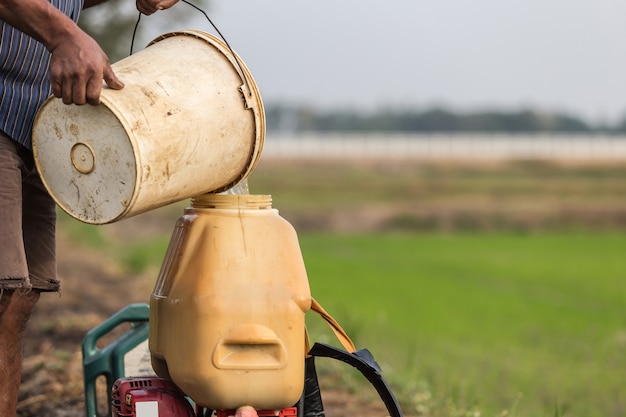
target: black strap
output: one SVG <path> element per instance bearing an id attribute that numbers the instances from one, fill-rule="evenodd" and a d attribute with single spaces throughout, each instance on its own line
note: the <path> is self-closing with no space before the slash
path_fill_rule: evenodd
<path id="1" fill-rule="evenodd" d="M 326 357 L 339 360 L 350 365 L 358 370 L 375 388 L 380 397 L 383 401 L 389 413 L 390 417 L 403 417 L 402 411 L 397 400 L 381 374 L 381 369 L 370 352 L 366 349 L 361 349 L 351 353 L 327 344 L 319 343 L 315 343 L 309 352 L 312 357 Z M 307 410 L 304 413 L 306 417 L 311 417 L 324 416 L 323 406 L 321 404 L 321 397 L 319 394 L 319 386 L 316 392 L 306 392 L 304 397 L 309 396 L 309 402 L 305 402 Z M 315 368 L 312 360 L 310 365 L 307 359 L 307 379 L 310 384 L 309 387 L 317 386 L 317 376 L 313 382 L 308 374 L 309 369 L 312 365 L 312 371 L 315 375 Z M 311 416 L 308 409 L 312 406 L 313 410 Z"/>
<path id="2" fill-rule="evenodd" d="M 300 417 L 325 417 L 325 413 L 322 401 L 321 395 L 315 364 L 315 358 L 310 356 L 305 359 L 305 382 L 303 395 L 300 402 L 301 406 L 299 414 Z"/>

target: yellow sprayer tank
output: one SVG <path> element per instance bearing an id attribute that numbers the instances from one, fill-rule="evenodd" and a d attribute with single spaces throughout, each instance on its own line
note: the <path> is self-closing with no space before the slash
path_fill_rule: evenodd
<path id="1" fill-rule="evenodd" d="M 170 379 L 197 404 L 213 409 L 233 409 L 243 405 L 250 405 L 258 409 L 279 409 L 293 406 L 301 396 L 304 382 L 305 316 L 311 305 L 310 289 L 295 229 L 271 205 L 271 197 L 263 195 L 222 195 L 208 194 L 194 199 L 177 223 L 150 302 L 150 330 L 149 343 L 154 370 L 159 375 Z"/>

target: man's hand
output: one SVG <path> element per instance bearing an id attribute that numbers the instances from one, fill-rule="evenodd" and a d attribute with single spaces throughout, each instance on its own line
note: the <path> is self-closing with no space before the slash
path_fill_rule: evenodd
<path id="1" fill-rule="evenodd" d="M 167 9 L 171 7 L 180 0 L 136 0 L 136 4 L 137 10 L 146 15 L 150 15 L 154 13 L 159 10 Z"/>
<path id="2" fill-rule="evenodd" d="M 110 88 L 121 89 L 124 85 L 114 73 L 107 57 L 95 40 L 79 29 L 73 33 L 72 38 L 65 41 L 60 40 L 55 47 L 51 49 L 50 76 L 52 91 L 55 97 L 62 98 L 63 103 L 82 105 L 88 103 L 94 105 L 98 105 L 103 79 Z"/>
<path id="3" fill-rule="evenodd" d="M 237 409 L 234 417 L 258 417 L 258 415 L 256 411 L 253 407 L 247 406 L 242 406 L 244 407 L 240 407 Z"/>

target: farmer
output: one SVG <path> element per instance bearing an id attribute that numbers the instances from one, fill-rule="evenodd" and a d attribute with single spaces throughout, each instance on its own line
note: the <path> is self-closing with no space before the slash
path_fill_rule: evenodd
<path id="1" fill-rule="evenodd" d="M 46 191 L 35 168 L 31 146 L 31 133 L 34 117 L 41 104 L 51 93 L 67 104 L 98 104 L 103 80 L 111 89 L 122 89 L 123 84 L 113 72 L 106 55 L 96 42 L 76 25 L 81 8 L 95 5 L 106 0 L 0 0 L 0 417 L 15 417 L 21 371 L 23 334 L 28 320 L 41 292 L 59 292 L 59 282 L 56 277 L 55 244 L 55 204 Z M 136 0 L 136 6 L 140 12 L 147 15 L 172 6 L 179 0 Z"/>

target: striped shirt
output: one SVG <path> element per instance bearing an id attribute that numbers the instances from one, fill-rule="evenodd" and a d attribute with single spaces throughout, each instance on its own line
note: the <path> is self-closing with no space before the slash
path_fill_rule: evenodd
<path id="1" fill-rule="evenodd" d="M 50 58 L 50 54 L 44 45 L 0 20 L 0 130 L 19 143 L 28 148 L 32 148 L 31 136 L 35 115 L 42 104 L 51 94 L 48 69 Z M 76 22 L 82 8 L 83 0 L 49 0 L 54 6 Z"/>

